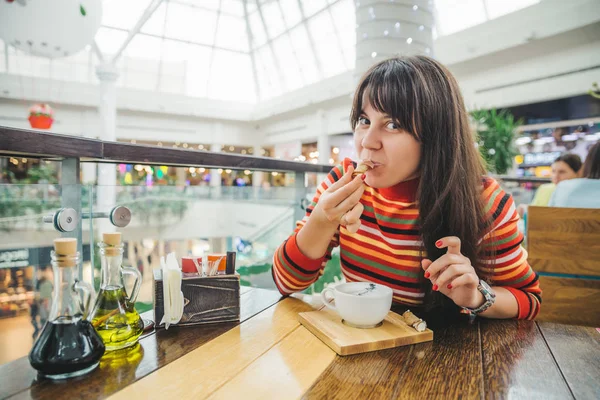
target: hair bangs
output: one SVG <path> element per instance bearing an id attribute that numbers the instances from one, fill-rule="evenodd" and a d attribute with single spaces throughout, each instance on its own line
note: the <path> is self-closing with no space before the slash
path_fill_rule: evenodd
<path id="1" fill-rule="evenodd" d="M 418 139 L 417 113 L 417 102 L 411 75 L 408 67 L 396 60 L 390 60 L 390 63 L 377 65 L 367 72 L 363 78 L 355 94 L 351 116 L 351 123 L 354 130 L 367 101 L 377 111 L 387 115 L 397 124 L 399 128 L 408 132 Z"/>

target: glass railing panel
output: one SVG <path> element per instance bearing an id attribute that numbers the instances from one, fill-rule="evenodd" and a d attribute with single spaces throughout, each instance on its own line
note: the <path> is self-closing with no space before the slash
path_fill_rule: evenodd
<path id="1" fill-rule="evenodd" d="M 101 266 L 98 245 L 102 233 L 108 231 L 122 231 L 125 245 L 124 265 L 136 267 L 142 274 L 142 287 L 135 306 L 140 312 L 151 310 L 153 302 L 153 270 L 160 267 L 160 258 L 174 251 L 178 258 L 203 253 L 237 251 L 237 271 L 240 275 L 242 285 L 271 289 L 275 289 L 271 273 L 272 258 L 276 250 L 293 232 L 299 212 L 298 192 L 292 187 L 126 186 L 69 185 L 51 184 L 1 184 L 0 189 L 0 347 L 0 364 L 28 355 L 36 329 L 40 329 L 49 310 L 53 283 L 50 255 L 54 239 L 66 235 L 81 237 L 83 257 L 81 274 L 82 279 L 93 284 L 95 291 L 100 290 Z M 79 199 L 81 234 L 77 233 L 77 228 L 67 234 L 59 232 L 54 225 L 52 216 L 64 207 L 75 206 L 73 199 Z M 323 277 L 306 291 L 318 293 L 326 282 L 332 282 L 335 276 L 339 276 L 339 254 L 335 252 Z M 131 213 L 131 221 L 124 227 L 115 227 L 108 217 L 115 207 L 128 207 Z M 306 198 L 309 202 L 314 194 L 314 187 L 306 191 Z M 127 289 L 133 283 L 126 280 Z M 43 222 L 44 216 L 50 222 Z"/>
<path id="2" fill-rule="evenodd" d="M 103 232 L 115 230 L 122 232 L 125 245 L 124 264 L 136 267 L 142 274 L 143 280 L 136 306 L 141 312 L 151 307 L 153 295 L 153 270 L 160 267 L 160 258 L 173 251 L 178 258 L 212 252 L 217 253 L 236 250 L 238 271 L 247 277 L 257 275 L 260 266 L 270 263 L 275 249 L 292 233 L 294 226 L 295 188 L 279 187 L 268 190 L 256 187 L 165 186 L 93 186 L 92 191 L 94 213 L 110 213 L 116 206 L 127 207 L 131 212 L 131 222 L 122 228 L 113 227 L 106 218 L 93 220 L 93 230 L 94 284 L 98 288 L 101 276 L 97 245 Z M 249 281 L 242 275 L 242 284 L 273 288 L 275 287 L 262 279 Z"/>
<path id="3" fill-rule="evenodd" d="M 37 184 L 0 184 L 0 363 L 5 363 L 28 354 L 35 337 L 47 319 L 51 304 L 53 288 L 53 275 L 50 259 L 50 253 L 53 248 L 53 239 L 68 235 L 77 236 L 77 229 L 67 233 L 60 233 L 55 227 L 52 216 L 62 208 L 72 204 L 64 204 L 66 192 L 80 198 L 79 208 L 89 209 L 89 190 L 79 185 Z M 84 278 L 91 276 L 89 233 L 84 219 L 82 237 L 82 274 Z M 74 225 L 62 220 L 64 229 L 71 230 Z"/>

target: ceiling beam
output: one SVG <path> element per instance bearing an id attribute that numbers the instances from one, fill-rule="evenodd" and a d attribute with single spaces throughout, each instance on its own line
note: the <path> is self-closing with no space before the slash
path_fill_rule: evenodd
<path id="1" fill-rule="evenodd" d="M 307 83 L 302 66 L 301 61 L 298 56 L 294 42 L 291 37 L 290 30 L 292 30 L 288 28 L 287 21 L 283 20 L 287 30 L 284 33 L 288 38 L 296 63 L 299 68 L 300 75 L 300 79 L 302 83 L 302 86 L 305 86 Z M 285 14 L 280 2 L 278 0 L 277 4 L 279 8 L 281 15 L 284 16 Z"/>
<path id="2" fill-rule="evenodd" d="M 281 91 L 282 93 L 287 92 L 287 88 L 283 77 L 282 70 L 280 66 L 278 57 L 275 52 L 273 48 L 272 42 L 269 42 L 268 45 L 271 52 L 279 80 Z M 262 12 L 261 5 L 258 1 L 257 3 L 257 10 L 267 38 L 269 38 L 269 32 Z"/>
<path id="3" fill-rule="evenodd" d="M 151 2 L 138 21 L 134 27 L 129 33 L 127 37 L 111 60 L 111 63 L 115 63 L 132 40 L 140 31 L 143 26 L 147 21 L 154 13 L 158 7 L 159 7 L 163 0 L 152 0 Z"/>
<path id="4" fill-rule="evenodd" d="M 248 55 L 248 51 L 242 51 L 224 47 L 217 46 L 209 44 L 198 42 L 170 37 L 164 35 L 160 35 L 149 33 L 139 32 L 138 35 L 140 35 L 159 39 L 163 39 L 175 42 L 180 43 L 191 45 L 204 47 L 212 49 L 217 49 L 240 54 Z M 108 25 L 102 25 L 103 28 L 125 32 L 130 32 L 126 29 L 120 28 Z"/>
<path id="5" fill-rule="evenodd" d="M 316 52 L 316 47 L 314 38 L 311 31 L 308 27 L 308 21 L 305 14 L 303 5 L 301 0 L 297 0 L 298 4 L 301 14 L 302 19 L 304 22 L 304 26 L 307 33 L 311 48 L 312 49 L 320 79 L 324 79 L 324 75 L 322 66 L 321 61 L 319 57 Z M 325 9 L 321 10 L 324 11 Z"/>
<path id="6" fill-rule="evenodd" d="M 326 11 L 332 6 L 336 4 L 342 0 L 335 0 L 328 5 L 323 8 L 315 13 L 309 18 L 301 17 L 300 21 L 293 25 L 288 27 L 286 26 L 286 31 L 283 32 L 271 38 L 267 37 L 267 41 L 256 48 L 259 49 L 265 46 L 270 42 L 272 42 L 283 36 L 287 34 L 296 28 L 301 26 L 307 24 L 309 20 Z M 303 15 L 303 12 L 300 13 Z M 282 13 L 283 15 L 283 10 Z"/>
<path id="7" fill-rule="evenodd" d="M 208 74 L 208 78 L 206 82 L 206 94 L 208 98 L 209 93 L 212 73 L 214 58 L 215 60 L 215 53 L 214 49 L 210 52 L 209 59 Z M 222 5 L 223 0 L 219 0 L 219 7 L 216 14 L 216 21 L 213 38 L 213 45 L 216 46 L 218 32 L 220 16 L 220 12 Z"/>
<path id="8" fill-rule="evenodd" d="M 100 49 L 95 39 L 92 44 L 92 48 L 94 52 L 98 58 L 101 63 L 104 63 L 104 58 L 103 54 Z"/>
<path id="9" fill-rule="evenodd" d="M 337 27 L 334 22 L 333 26 L 335 34 L 339 49 L 343 59 L 343 63 L 346 69 L 349 70 L 351 69 L 346 59 L 344 47 L 343 49 L 343 43 L 341 38 L 340 31 L 339 33 Z M 331 6 L 327 8 L 329 14 L 332 21 L 334 21 L 334 16 L 332 11 L 331 10 Z"/>
<path id="10" fill-rule="evenodd" d="M 255 55 L 254 51 L 252 49 L 253 38 L 249 23 L 247 2 L 249 0 L 243 0 L 244 14 L 245 21 L 248 40 L 249 52 L 251 60 L 253 73 L 255 93 L 257 103 L 261 99 L 260 90 L 260 86 L 258 80 L 258 76 Z"/>

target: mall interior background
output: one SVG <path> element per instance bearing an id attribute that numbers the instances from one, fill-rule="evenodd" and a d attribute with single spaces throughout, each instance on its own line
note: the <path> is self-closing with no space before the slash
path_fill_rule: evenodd
<path id="1" fill-rule="evenodd" d="M 566 150 L 585 158 L 587 151 L 600 137 L 600 99 L 589 94 L 600 75 L 600 0 L 419 0 L 409 1 L 293 0 L 139 0 L 131 1 L 103 0 L 98 30 L 91 43 L 76 53 L 53 59 L 36 55 L 14 41 L 0 40 L 0 126 L 31 129 L 28 117 L 32 104 L 50 104 L 55 117 L 49 132 L 130 143 L 268 157 L 333 166 L 353 153 L 349 113 L 353 91 L 359 75 L 375 62 L 397 54 L 429 54 L 448 66 L 457 78 L 469 109 L 506 109 L 522 121 L 515 142 L 518 151 L 508 175 L 518 177 L 548 177 L 550 163 Z M 277 172 L 120 164 L 85 164 L 82 169 L 82 200 L 85 211 L 106 211 L 119 204 L 132 209 L 133 221 L 123 230 L 127 262 L 143 271 L 144 280 L 138 306 L 144 311 L 152 306 L 152 269 L 157 267 L 159 258 L 174 250 L 180 255 L 237 250 L 239 271 L 244 285 L 272 287 L 269 268 L 274 248 L 288 236 L 294 225 L 294 175 Z M 59 162 L 12 157 L 0 159 L 0 363 L 26 355 L 31 345 L 30 304 L 41 281 L 50 279 L 49 248 L 58 233 L 40 217 L 60 208 Z M 99 267 L 95 247 L 99 233 L 113 228 L 104 221 L 90 220 L 84 223 L 84 275 L 98 283 Z M 515 198 L 527 203 L 535 186 L 519 185 L 510 187 Z M 306 184 L 313 189 L 322 177 L 308 173 Z M 317 291 L 337 273 L 333 271 L 311 290 Z"/>

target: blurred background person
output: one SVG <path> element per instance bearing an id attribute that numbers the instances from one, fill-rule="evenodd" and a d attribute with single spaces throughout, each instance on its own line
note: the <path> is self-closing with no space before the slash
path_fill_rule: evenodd
<path id="1" fill-rule="evenodd" d="M 548 206 L 550 200 L 557 184 L 563 181 L 572 179 L 579 178 L 582 170 L 582 162 L 580 157 L 575 154 L 567 153 L 558 157 L 553 163 L 551 167 L 551 177 L 552 183 L 543 184 L 538 188 L 530 205 L 537 206 Z M 523 218 L 527 210 L 528 205 L 522 204 L 518 208 L 519 213 Z"/>
<path id="2" fill-rule="evenodd" d="M 49 267 L 45 265 L 41 270 L 40 278 L 37 283 L 36 288 L 36 296 L 38 303 L 37 309 L 39 317 L 39 324 L 38 326 L 41 331 L 48 319 L 52 303 L 53 282 L 49 279 L 48 274 Z"/>
<path id="3" fill-rule="evenodd" d="M 583 178 L 566 180 L 561 182 L 557 185 L 548 205 L 555 207 L 590 208 L 600 208 L 600 142 L 597 142 L 590 150 L 586 158 L 583 168 Z"/>

